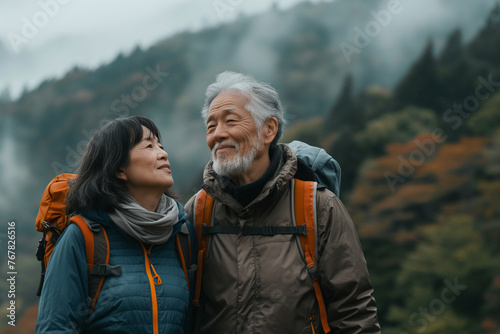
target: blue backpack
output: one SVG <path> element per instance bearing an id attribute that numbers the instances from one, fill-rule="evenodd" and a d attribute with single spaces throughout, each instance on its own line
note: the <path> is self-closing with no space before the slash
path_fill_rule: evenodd
<path id="1" fill-rule="evenodd" d="M 316 182 L 325 186 L 339 197 L 341 181 L 341 169 L 339 163 L 324 150 L 324 149 L 309 145 L 300 141 L 295 140 L 288 144 L 294 151 L 298 159 L 307 165 L 313 171 Z"/>

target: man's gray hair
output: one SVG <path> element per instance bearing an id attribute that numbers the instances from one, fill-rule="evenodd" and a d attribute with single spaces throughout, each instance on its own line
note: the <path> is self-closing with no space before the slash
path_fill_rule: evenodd
<path id="1" fill-rule="evenodd" d="M 284 116 L 284 111 L 277 92 L 273 87 L 265 83 L 256 81 L 252 76 L 242 74 L 229 71 L 225 71 L 217 76 L 215 82 L 208 86 L 205 94 L 206 98 L 202 111 L 202 116 L 206 125 L 208 116 L 208 111 L 211 103 L 220 93 L 233 90 L 238 91 L 249 100 L 245 108 L 253 117 L 257 125 L 259 133 L 266 119 L 270 117 L 275 117 L 278 122 L 278 130 L 276 136 L 270 146 L 275 145 L 282 136 L 285 123 Z"/>

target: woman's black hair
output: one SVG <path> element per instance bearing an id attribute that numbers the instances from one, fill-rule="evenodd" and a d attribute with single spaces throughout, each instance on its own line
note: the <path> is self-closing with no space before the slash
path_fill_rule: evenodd
<path id="1" fill-rule="evenodd" d="M 77 172 L 78 176 L 70 188 L 67 200 L 67 213 L 81 213 L 88 209 L 103 210 L 107 212 L 114 210 L 130 196 L 125 182 L 117 177 L 120 168 L 128 165 L 130 149 L 141 141 L 143 136 L 143 126 L 151 131 L 151 135 L 161 140 L 160 133 L 153 121 L 143 116 L 132 116 L 116 119 L 107 124 L 94 134 L 87 146 L 80 166 Z"/>

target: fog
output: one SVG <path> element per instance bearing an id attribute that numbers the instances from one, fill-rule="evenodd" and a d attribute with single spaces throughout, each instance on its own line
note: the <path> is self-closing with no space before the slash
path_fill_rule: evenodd
<path id="1" fill-rule="evenodd" d="M 267 10 L 274 2 L 283 10 L 301 1 L 299 0 L 282 0 L 278 1 L 264 0 L 216 0 L 212 1 L 194 0 L 187 2 L 179 0 L 158 1 L 108 0 L 104 2 L 95 0 L 80 1 L 62 0 L 41 0 L 32 2 L 20 1 L 0 1 L 0 85 L 0 92 L 8 87 L 11 97 L 17 98 L 24 89 L 32 89 L 45 79 L 58 78 L 75 66 L 92 69 L 109 62 L 120 52 L 126 53 L 138 46 L 146 48 L 158 41 L 181 31 L 196 31 L 205 27 L 217 25 L 235 20 L 240 13 L 253 14 Z"/>

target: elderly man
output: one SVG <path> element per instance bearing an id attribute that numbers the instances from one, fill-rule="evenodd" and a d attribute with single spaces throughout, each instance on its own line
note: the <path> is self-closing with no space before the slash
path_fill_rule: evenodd
<path id="1" fill-rule="evenodd" d="M 218 334 L 231 333 L 323 333 L 330 330 L 334 333 L 380 333 L 375 302 L 365 260 L 353 222 L 338 197 L 324 187 L 318 186 L 316 193 L 316 209 L 317 224 L 316 237 L 319 284 L 327 320 L 322 323 L 319 304 L 312 279 L 306 267 L 303 254 L 293 234 L 228 233 L 233 226 L 237 229 L 282 226 L 293 226 L 291 183 L 301 167 L 294 152 L 288 145 L 277 143 L 283 133 L 284 121 L 283 110 L 277 92 L 271 87 L 243 74 L 225 72 L 218 75 L 216 81 L 207 88 L 205 104 L 202 113 L 206 126 L 206 141 L 213 157 L 204 170 L 203 190 L 214 199 L 212 226 L 224 226 L 225 232 L 211 234 L 208 251 L 203 266 L 201 332 Z M 185 208 L 193 222 L 198 193 L 190 199 Z"/>

